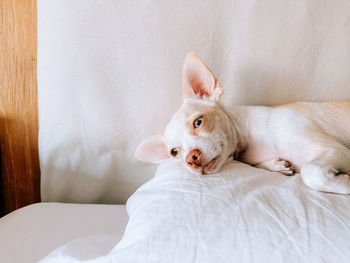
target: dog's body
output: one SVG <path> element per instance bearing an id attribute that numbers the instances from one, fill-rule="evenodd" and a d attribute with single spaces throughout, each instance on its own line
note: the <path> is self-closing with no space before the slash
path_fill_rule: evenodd
<path id="1" fill-rule="evenodd" d="M 334 148 L 350 148 L 350 102 L 332 102 L 318 103 L 302 102 L 272 107 L 243 106 L 236 108 L 235 115 L 243 122 L 245 140 L 246 144 L 243 152 L 240 157 L 244 162 L 254 165 L 268 161 L 275 158 L 279 158 L 290 161 L 298 172 L 305 162 L 311 161 L 318 153 L 314 147 L 319 146 L 323 149 L 327 146 Z"/>
<path id="2" fill-rule="evenodd" d="M 164 136 L 153 137 L 143 142 L 136 151 L 136 158 L 147 161 L 155 162 L 173 157 L 180 160 L 184 160 L 192 172 L 203 174 L 217 172 L 226 162 L 235 158 L 252 165 L 272 171 L 280 172 L 286 175 L 291 175 L 295 172 L 300 172 L 303 180 L 310 188 L 321 191 L 346 194 L 350 194 L 350 102 L 336 102 L 314 103 L 300 102 L 273 107 L 253 106 L 236 106 L 227 111 L 218 101 L 223 91 L 212 73 L 198 57 L 191 53 L 185 59 L 183 74 L 183 92 L 184 102 L 180 109 L 173 116 L 166 128 Z"/>

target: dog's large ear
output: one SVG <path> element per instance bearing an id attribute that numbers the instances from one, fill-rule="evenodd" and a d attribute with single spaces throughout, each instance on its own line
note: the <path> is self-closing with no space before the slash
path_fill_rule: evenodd
<path id="1" fill-rule="evenodd" d="M 163 160 L 170 158 L 170 154 L 168 153 L 168 149 L 165 143 L 162 135 L 157 135 L 144 139 L 146 140 L 142 141 L 135 151 L 135 157 L 139 160 L 146 162 L 157 163 L 161 162 Z"/>
<path id="2" fill-rule="evenodd" d="M 183 99 L 190 98 L 202 98 L 206 97 L 213 100 L 218 101 L 223 92 L 223 90 L 219 85 L 214 75 L 201 59 L 195 54 L 192 52 L 186 56 L 183 67 Z"/>

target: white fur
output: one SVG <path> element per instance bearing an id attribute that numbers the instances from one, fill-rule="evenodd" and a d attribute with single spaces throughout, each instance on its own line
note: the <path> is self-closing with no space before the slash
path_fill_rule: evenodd
<path id="1" fill-rule="evenodd" d="M 186 57 L 184 65 L 184 103 L 171 119 L 165 130 L 164 141 L 170 153 L 172 148 L 178 149 L 178 154 L 174 158 L 185 162 L 191 171 L 197 173 L 215 173 L 227 162 L 236 158 L 257 167 L 289 175 L 299 171 L 306 185 L 315 190 L 345 194 L 350 194 L 350 102 L 306 103 L 297 103 L 276 107 L 250 106 L 234 106 L 227 110 L 218 102 L 222 91 L 215 77 L 199 58 L 191 53 Z M 201 155 L 200 169 L 189 164 L 188 160 L 192 155 L 193 150 L 199 151 Z M 206 116 L 208 121 L 195 131 L 193 121 L 199 116 Z M 204 169 L 212 160 L 215 164 L 207 169 Z M 148 153 L 142 149 L 137 151 L 144 155 Z"/>
<path id="2" fill-rule="evenodd" d="M 189 152 L 194 149 L 200 149 L 205 154 L 205 158 L 209 161 L 218 156 L 219 156 L 216 167 L 218 168 L 211 171 L 214 172 L 218 171 L 227 160 L 231 154 L 233 154 L 236 148 L 235 142 L 239 142 L 238 136 L 239 132 L 235 122 L 232 121 L 232 116 L 226 113 L 224 109 L 217 103 L 209 100 L 193 99 L 186 99 L 178 112 L 176 112 L 168 124 L 165 130 L 164 137 L 169 149 L 169 150 L 174 147 L 181 149 L 179 154 L 176 158 L 184 159 Z M 197 116 L 208 110 L 215 111 L 216 114 L 222 116 L 225 121 L 225 128 L 223 129 L 220 127 L 216 126 L 210 134 L 199 136 L 192 136 L 184 126 L 184 120 L 178 117 L 189 107 L 195 108 L 196 112 L 192 112 L 193 116 Z"/>
<path id="3" fill-rule="evenodd" d="M 232 158 L 232 153 L 239 154 L 241 160 L 255 166 L 289 175 L 293 174 L 294 170 L 300 171 L 305 184 L 314 190 L 346 194 L 350 194 L 350 181 L 344 174 L 350 172 L 350 150 L 339 142 L 339 134 L 326 134 L 327 127 L 316 127 L 320 124 L 305 116 L 288 108 L 277 108 L 246 106 L 236 107 L 229 113 L 220 106 L 212 104 L 213 110 L 218 110 L 217 114 L 227 114 L 227 130 L 215 129 L 208 136 L 201 138 L 189 135 L 185 132 L 180 121 L 174 117 L 166 127 L 165 136 L 167 142 L 169 142 L 169 147 L 182 147 L 182 153 L 178 158 L 182 160 L 191 149 L 199 149 L 207 155 L 209 159 L 221 154 L 221 158 L 216 168 L 211 172 L 217 172 L 228 158 Z M 197 103 L 198 114 L 203 106 L 209 104 L 199 99 L 190 103 Z M 322 111 L 322 103 L 306 103 L 310 106 L 317 110 Z M 188 102 L 184 102 L 179 111 L 184 111 L 188 106 Z M 292 168 L 285 165 L 286 160 L 293 164 Z M 224 147 L 220 147 L 220 143 L 224 143 Z M 241 148 L 237 149 L 239 143 Z"/>

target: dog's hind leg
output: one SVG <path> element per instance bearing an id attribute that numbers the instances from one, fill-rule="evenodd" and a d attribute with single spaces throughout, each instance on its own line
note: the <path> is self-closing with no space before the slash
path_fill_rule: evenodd
<path id="1" fill-rule="evenodd" d="M 350 150 L 342 145 L 337 144 L 332 147 L 323 148 L 319 155 L 317 155 L 315 159 L 307 163 L 302 166 L 300 172 L 303 180 L 306 185 L 311 188 L 319 191 L 343 194 L 350 194 Z"/>

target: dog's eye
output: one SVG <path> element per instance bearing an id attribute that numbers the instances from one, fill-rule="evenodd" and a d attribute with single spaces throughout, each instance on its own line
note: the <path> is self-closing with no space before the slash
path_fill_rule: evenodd
<path id="1" fill-rule="evenodd" d="M 178 149 L 176 148 L 172 148 L 170 152 L 171 156 L 175 157 L 178 153 Z"/>
<path id="2" fill-rule="evenodd" d="M 200 117 L 195 120 L 194 120 L 193 124 L 194 128 L 197 128 L 202 124 L 203 120 L 203 116 Z"/>

